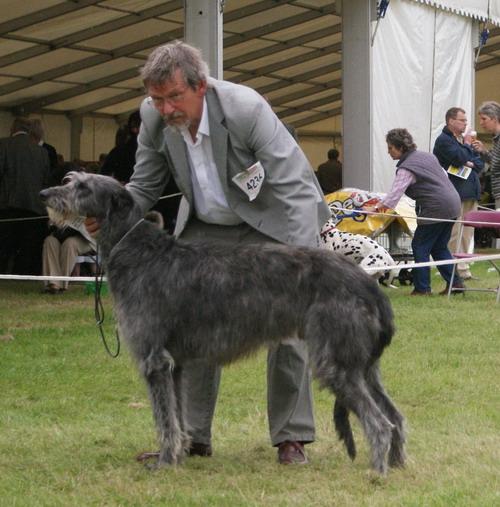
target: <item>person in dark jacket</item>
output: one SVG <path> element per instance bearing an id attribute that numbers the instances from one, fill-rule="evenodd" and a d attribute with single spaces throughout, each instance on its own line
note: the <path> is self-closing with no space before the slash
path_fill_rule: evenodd
<path id="1" fill-rule="evenodd" d="M 30 136 L 33 141 L 46 150 L 49 158 L 49 162 L 51 171 L 54 171 L 57 167 L 57 153 L 55 148 L 51 145 L 45 142 L 44 137 L 44 130 L 40 119 L 33 119 L 30 131 Z"/>
<path id="2" fill-rule="evenodd" d="M 338 160 L 339 152 L 337 149 L 330 149 L 327 154 L 328 160 L 318 166 L 317 175 L 319 183 L 325 195 L 338 191 L 342 188 L 342 163 Z"/>
<path id="3" fill-rule="evenodd" d="M 472 146 L 472 129 L 467 129 L 467 118 L 464 110 L 454 106 L 446 112 L 445 118 L 446 124 L 435 142 L 433 153 L 437 158 L 441 166 L 447 171 L 451 167 L 464 167 L 472 169 L 466 178 L 461 177 L 452 172 L 448 172 L 448 177 L 460 196 L 461 202 L 461 213 L 458 220 L 463 220 L 463 216 L 470 211 L 476 210 L 481 196 L 481 187 L 479 175 L 485 166 L 479 154 Z M 469 227 L 464 228 L 463 236 L 459 245 L 459 239 L 460 221 L 454 225 L 448 247 L 451 252 L 468 252 L 470 246 L 473 239 L 474 229 Z M 471 274 L 469 264 L 461 263 L 457 266 L 460 276 L 466 280 L 478 280 Z"/>
<path id="4" fill-rule="evenodd" d="M 41 275 L 42 259 L 42 244 L 47 232 L 46 210 L 39 198 L 40 191 L 48 186 L 50 179 L 50 166 L 47 151 L 32 140 L 29 135 L 33 123 L 26 118 L 17 117 L 12 124 L 10 137 L 0 139 L 0 273 L 10 272 L 23 275 Z"/>
<path id="5" fill-rule="evenodd" d="M 136 159 L 135 159 L 137 148 L 137 137 L 141 124 L 141 120 L 139 110 L 130 114 L 126 128 L 118 131 L 121 132 L 126 132 L 126 137 L 121 141 L 117 138 L 115 147 L 110 151 L 103 164 L 101 170 L 101 174 L 107 175 L 113 177 L 123 184 L 128 183 L 133 172 Z"/>
<path id="6" fill-rule="evenodd" d="M 447 247 L 455 219 L 460 215 L 460 197 L 434 155 L 418 150 L 411 135 L 406 129 L 399 128 L 389 131 L 386 136 L 389 156 L 398 161 L 395 179 L 391 190 L 382 201 L 375 204 L 374 210 L 394 209 L 404 193 L 416 202 L 417 225 L 412 242 L 412 248 L 415 263 L 429 262 L 431 254 L 434 261 L 450 260 L 454 258 Z M 431 295 L 430 267 L 422 267 L 414 269 L 414 290 L 410 295 Z M 437 265 L 440 273 L 448 287 L 438 294 L 446 296 L 450 282 L 455 289 L 466 288 L 462 278 L 456 273 L 452 281 L 452 265 Z M 454 295 L 460 291 L 453 291 Z"/>

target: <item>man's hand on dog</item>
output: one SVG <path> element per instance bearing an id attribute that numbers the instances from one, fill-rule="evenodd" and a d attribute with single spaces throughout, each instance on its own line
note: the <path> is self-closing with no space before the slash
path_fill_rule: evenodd
<path id="1" fill-rule="evenodd" d="M 84 219 L 84 225 L 87 231 L 90 235 L 90 236 L 95 237 L 98 233 L 100 229 L 100 224 L 95 217 L 89 217 Z"/>

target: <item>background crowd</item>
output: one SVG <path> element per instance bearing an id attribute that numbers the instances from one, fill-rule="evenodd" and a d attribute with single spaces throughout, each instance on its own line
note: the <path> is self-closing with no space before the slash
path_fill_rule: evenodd
<path id="1" fill-rule="evenodd" d="M 48 224 L 46 213 L 38 198 L 39 191 L 46 187 L 60 184 L 67 171 L 84 170 L 112 176 L 123 184 L 129 183 L 134 170 L 137 141 L 141 120 L 139 111 L 134 111 L 129 117 L 127 124 L 117 129 L 115 145 L 108 154 L 101 154 L 97 163 L 67 163 L 54 147 L 45 141 L 42 122 L 38 119 L 15 118 L 11 128 L 11 135 L 0 140 L 0 273 L 67 276 L 72 273 L 78 256 L 93 252 L 92 244 L 76 230 L 58 231 Z M 493 135 L 491 150 L 487 150 L 483 143 L 477 139 L 477 133 L 467 126 L 468 122 L 465 110 L 459 107 L 452 107 L 447 111 L 442 132 L 436 140 L 433 152 L 459 197 L 460 211 L 455 218 L 459 220 L 468 212 L 483 204 L 500 210 L 500 104 L 491 101 L 482 104 L 478 111 L 481 126 L 484 131 Z M 324 195 L 335 192 L 342 188 L 342 166 L 337 148 L 328 150 L 326 161 L 318 166 L 316 175 Z M 162 213 L 167 229 L 172 233 L 181 196 L 172 177 L 154 208 Z M 447 245 L 448 252 L 467 251 L 473 240 L 473 229 L 466 228 L 460 245 L 458 242 L 458 222 L 452 227 Z M 51 294 L 59 294 L 68 288 L 68 282 L 45 282 L 45 291 Z M 459 278 L 454 283 L 475 279 L 467 263 L 458 265 Z M 461 178 L 448 171 L 450 166 L 471 168 L 466 178 Z M 435 199 L 443 201 L 443 187 L 433 193 Z M 430 293 L 430 287 L 415 288 L 417 293 Z M 424 253 L 439 259 L 440 253 Z M 399 169 L 401 163 L 399 159 L 396 175 L 404 173 Z M 408 189 L 399 190 L 399 198 Z M 417 240 L 416 251 L 419 258 L 419 246 Z M 383 203 L 395 206 L 395 201 Z"/>

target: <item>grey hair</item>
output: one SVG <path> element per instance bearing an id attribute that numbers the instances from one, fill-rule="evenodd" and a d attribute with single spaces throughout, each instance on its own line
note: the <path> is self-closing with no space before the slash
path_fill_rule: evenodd
<path id="1" fill-rule="evenodd" d="M 15 131 L 19 131 L 24 132 L 28 134 L 30 133 L 32 126 L 32 122 L 26 118 L 20 117 L 16 117 L 12 125 L 12 130 Z"/>
<path id="2" fill-rule="evenodd" d="M 209 74 L 208 66 L 202 57 L 201 52 L 197 49 L 181 41 L 177 40 L 171 43 L 161 46 L 156 49 L 150 54 L 146 63 L 141 70 L 141 78 L 145 86 L 158 86 L 168 80 L 173 80 L 175 72 L 178 68 L 182 71 L 185 81 L 193 90 L 200 81 L 205 81 Z"/>
<path id="3" fill-rule="evenodd" d="M 386 141 L 396 148 L 404 153 L 414 150 L 418 147 L 414 142 L 412 136 L 407 129 L 401 128 L 397 128 L 389 131 L 386 136 Z"/>
<path id="4" fill-rule="evenodd" d="M 44 137 L 44 132 L 42 124 L 40 119 L 34 119 L 33 121 L 29 132 L 32 138 L 36 141 L 41 141 Z"/>
<path id="5" fill-rule="evenodd" d="M 478 114 L 480 115 L 482 114 L 487 116 L 491 118 L 495 118 L 496 117 L 500 122 L 500 104 L 496 102 L 492 101 L 486 101 L 488 102 L 483 102 L 479 108 L 478 109 Z"/>

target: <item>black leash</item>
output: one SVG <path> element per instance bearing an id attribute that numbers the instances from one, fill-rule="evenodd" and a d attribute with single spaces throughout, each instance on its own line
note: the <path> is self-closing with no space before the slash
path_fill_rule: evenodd
<path id="1" fill-rule="evenodd" d="M 96 270 L 94 284 L 94 301 L 95 305 L 94 310 L 95 317 L 101 336 L 105 348 L 108 354 L 113 358 L 119 357 L 120 349 L 120 342 L 118 330 L 115 327 L 115 332 L 117 345 L 115 354 L 111 351 L 107 343 L 103 328 L 103 324 L 105 319 L 105 314 L 103 304 L 101 298 L 101 291 L 104 274 L 100 264 L 96 262 Z M 98 258 L 98 253 L 96 249 L 96 261 Z"/>

